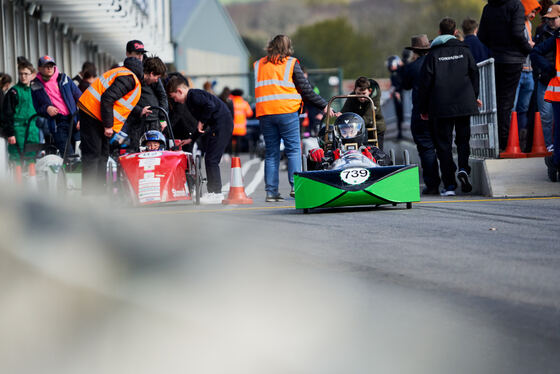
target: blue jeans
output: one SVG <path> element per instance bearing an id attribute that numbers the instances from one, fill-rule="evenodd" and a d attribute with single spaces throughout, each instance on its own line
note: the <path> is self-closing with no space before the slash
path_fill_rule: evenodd
<path id="1" fill-rule="evenodd" d="M 534 89 L 534 81 L 533 77 L 532 72 L 528 71 L 522 71 L 519 83 L 517 88 L 516 97 L 514 105 L 515 111 L 517 112 L 518 124 L 518 129 L 526 129 L 528 120 L 527 114 L 532 93 Z"/>
<path id="2" fill-rule="evenodd" d="M 553 144 L 552 131 L 554 121 L 553 118 L 553 110 L 551 102 L 544 101 L 544 97 L 547 87 L 548 86 L 539 81 L 537 84 L 537 102 L 538 110 L 540 113 L 541 120 L 544 138 L 546 146 Z"/>
<path id="3" fill-rule="evenodd" d="M 280 140 L 283 139 L 285 148 L 284 151 L 288 161 L 288 177 L 290 185 L 293 186 L 293 173 L 301 171 L 302 160 L 301 155 L 299 120 L 298 112 L 292 113 L 263 116 L 259 118 L 260 127 L 265 141 L 265 189 L 268 194 L 278 194 L 279 174 L 280 150 Z"/>
<path id="4" fill-rule="evenodd" d="M 552 103 L 554 114 L 554 120 L 553 143 L 554 147 L 553 156 L 553 160 L 556 165 L 560 165 L 560 102 L 554 102 Z"/>

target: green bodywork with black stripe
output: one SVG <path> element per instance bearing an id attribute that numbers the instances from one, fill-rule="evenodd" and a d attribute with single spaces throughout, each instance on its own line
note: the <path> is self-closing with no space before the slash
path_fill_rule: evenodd
<path id="1" fill-rule="evenodd" d="M 368 170 L 369 174 L 366 180 L 358 184 L 347 184 L 341 176 L 344 170 L 323 170 L 294 173 L 294 185 L 296 209 L 304 209 L 368 205 L 375 205 L 416 202 L 420 201 L 418 165 L 413 165 L 389 166 L 367 168 L 361 168 L 361 170 Z"/>

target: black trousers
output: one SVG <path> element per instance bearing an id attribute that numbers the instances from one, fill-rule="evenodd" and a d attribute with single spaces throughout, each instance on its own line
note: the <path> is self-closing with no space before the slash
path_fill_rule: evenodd
<path id="1" fill-rule="evenodd" d="M 92 117 L 80 110 L 80 122 L 82 163 L 82 194 L 87 195 L 102 194 L 105 190 L 104 188 L 106 180 L 106 167 L 109 154 L 109 139 L 104 134 L 104 127 L 102 122 Z"/>
<path id="2" fill-rule="evenodd" d="M 497 107 L 499 145 L 500 150 L 504 150 L 506 148 L 508 139 L 511 113 L 515 99 L 516 92 L 519 82 L 523 65 L 522 63 L 515 63 L 511 64 L 503 63 L 495 63 L 495 70 L 496 100 Z"/>
<path id="3" fill-rule="evenodd" d="M 445 187 L 453 186 L 457 186 L 455 175 L 457 167 L 453 159 L 452 149 L 453 133 L 453 129 L 455 129 L 455 143 L 457 147 L 459 169 L 464 169 L 469 175 L 471 170 L 468 162 L 470 154 L 470 149 L 469 145 L 470 137 L 470 116 L 461 116 L 463 117 L 441 118 L 433 120 L 434 137 L 436 148 L 436 153 L 440 163 L 441 178 Z"/>
<path id="4" fill-rule="evenodd" d="M 221 193 L 222 185 L 220 170 L 219 165 L 222 156 L 227 146 L 230 144 L 233 130 L 233 119 L 229 116 L 218 119 L 215 129 L 209 128 L 208 133 L 203 138 L 203 146 L 205 153 L 205 164 L 207 179 L 207 188 L 209 193 Z"/>
<path id="5" fill-rule="evenodd" d="M 411 119 L 411 132 L 418 151 L 421 163 L 424 183 L 429 189 L 438 189 L 440 184 L 439 167 L 430 121 L 425 121 L 421 119 L 419 114 L 413 112 Z"/>

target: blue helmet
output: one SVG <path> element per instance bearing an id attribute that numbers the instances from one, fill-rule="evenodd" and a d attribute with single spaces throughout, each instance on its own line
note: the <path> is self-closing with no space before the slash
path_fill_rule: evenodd
<path id="1" fill-rule="evenodd" d="M 159 131 L 155 130 L 149 130 L 141 137 L 140 142 L 140 146 L 145 147 L 147 142 L 150 141 L 154 141 L 159 142 L 160 146 L 158 150 L 165 150 L 166 146 L 166 139 L 164 135 Z"/>
<path id="2" fill-rule="evenodd" d="M 389 56 L 386 61 L 386 66 L 387 68 L 390 72 L 395 71 L 399 68 L 398 67 L 402 64 L 402 62 L 399 56 L 395 55 L 391 56 Z"/>

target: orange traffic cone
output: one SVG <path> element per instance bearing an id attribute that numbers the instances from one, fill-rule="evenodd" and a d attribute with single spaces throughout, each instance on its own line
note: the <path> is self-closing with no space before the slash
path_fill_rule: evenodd
<path id="1" fill-rule="evenodd" d="M 15 165 L 14 170 L 14 178 L 16 183 L 18 184 L 22 184 L 23 179 L 22 174 L 22 166 L 20 165 Z"/>
<path id="2" fill-rule="evenodd" d="M 541 157 L 548 156 L 552 155 L 552 152 L 548 152 L 545 143 L 543 133 L 541 120 L 540 113 L 536 111 L 535 116 L 534 127 L 533 144 L 531 152 L 527 154 L 527 157 Z"/>
<path id="3" fill-rule="evenodd" d="M 227 198 L 222 201 L 222 204 L 252 204 L 253 200 L 247 196 L 244 190 L 241 168 L 241 163 L 239 157 L 232 157 L 231 162 L 231 180 L 229 193 Z"/>
<path id="4" fill-rule="evenodd" d="M 509 132 L 508 143 L 505 151 L 500 154 L 500 158 L 525 158 L 528 156 L 521 151 L 519 144 L 518 126 L 517 119 L 517 112 L 512 112 Z"/>
<path id="5" fill-rule="evenodd" d="M 38 185 L 37 184 L 37 179 L 36 172 L 35 163 L 30 163 L 28 169 L 28 178 L 27 182 L 30 187 L 34 190 L 37 190 Z"/>

